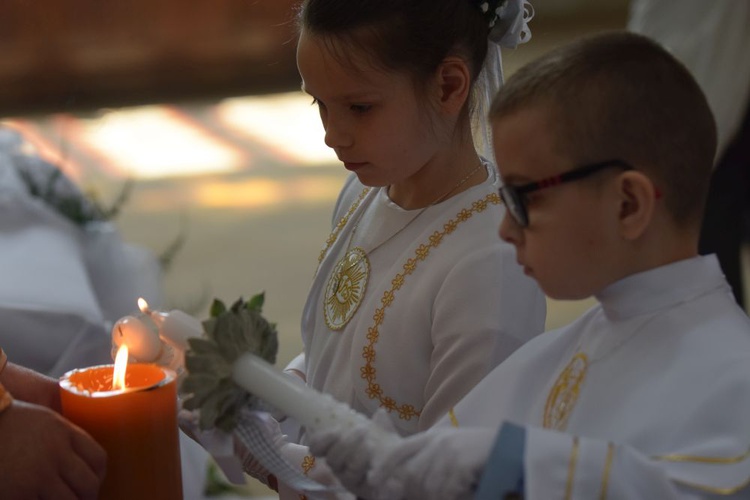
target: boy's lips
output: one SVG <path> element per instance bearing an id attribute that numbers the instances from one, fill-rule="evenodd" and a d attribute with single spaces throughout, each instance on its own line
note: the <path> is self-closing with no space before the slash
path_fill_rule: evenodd
<path id="1" fill-rule="evenodd" d="M 532 275 L 532 270 L 528 265 L 524 264 L 524 262 L 520 260 L 517 261 L 517 262 L 522 268 L 525 275 L 530 276 Z"/>

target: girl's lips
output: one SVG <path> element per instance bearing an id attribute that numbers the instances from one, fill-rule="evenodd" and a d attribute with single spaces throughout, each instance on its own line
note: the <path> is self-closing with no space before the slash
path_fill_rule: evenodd
<path id="1" fill-rule="evenodd" d="M 356 163 L 354 162 L 343 162 L 345 167 L 347 170 L 354 171 L 361 168 L 367 164 L 363 162 Z"/>

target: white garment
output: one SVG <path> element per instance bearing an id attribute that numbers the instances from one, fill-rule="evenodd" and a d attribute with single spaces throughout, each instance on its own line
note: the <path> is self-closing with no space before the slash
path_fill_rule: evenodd
<path id="1" fill-rule="evenodd" d="M 714 256 L 692 258 L 626 278 L 604 289 L 596 298 L 600 303 L 569 326 L 542 335 L 528 343 L 481 382 L 453 410 L 458 427 L 486 427 L 497 429 L 506 421 L 527 427 L 524 462 L 525 496 L 527 500 L 561 498 L 568 487 L 576 499 L 598 498 L 607 480 L 607 499 L 705 498 L 706 493 L 686 483 L 717 489 L 733 489 L 748 483 L 750 471 L 750 321 L 734 301 Z M 589 356 L 589 367 L 564 433 L 542 428 L 548 395 L 563 368 L 577 351 Z M 737 498 L 750 498 L 750 489 L 739 492 Z M 713 457 L 717 463 L 707 463 L 696 457 Z M 452 420 L 446 416 L 438 425 L 449 426 Z M 611 467 L 607 470 L 607 454 L 612 453 Z M 677 455 L 692 457 L 678 462 Z"/>
<path id="2" fill-rule="evenodd" d="M 631 0 L 628 29 L 647 36 L 662 44 L 689 69 L 704 92 L 717 122 L 718 137 L 717 158 L 719 158 L 736 133 L 750 101 L 750 58 L 747 53 L 750 46 L 750 3 L 746 0 L 724 0 L 716 1 L 694 0 Z"/>
<path id="3" fill-rule="evenodd" d="M 544 296 L 534 281 L 525 276 L 516 261 L 513 247 L 499 239 L 497 232 L 504 210 L 497 195 L 500 179 L 488 164 L 486 181 L 424 211 L 402 209 L 388 199 L 386 188 L 370 190 L 319 264 L 303 314 L 302 325 L 305 354 L 289 366 L 306 373 L 308 385 L 333 396 L 369 417 L 381 406 L 389 410 L 394 427 L 404 436 L 429 427 L 489 372 L 525 342 L 543 331 L 546 308 Z M 367 249 L 371 267 L 370 276 L 363 302 L 351 320 L 341 331 L 331 331 L 326 324 L 323 313 L 324 294 L 332 269 L 348 248 L 352 229 L 360 221 L 351 245 Z M 336 206 L 333 226 L 343 217 L 365 188 L 353 175 L 348 181 Z M 369 383 L 363 376 L 367 369 L 364 354 L 371 348 L 376 353 L 372 366 L 374 380 Z M 375 344 L 368 338 L 376 324 L 374 317 L 379 309 L 385 313 Z M 404 275 L 403 285 L 393 292 L 393 302 L 384 308 L 384 300 L 399 275 Z M 289 458 L 292 463 L 301 464 L 301 453 Z M 380 397 L 371 397 L 374 387 L 382 391 Z M 410 274 L 404 270 L 410 263 L 416 266 Z M 409 413 L 410 408 L 421 413 L 418 417 Z M 431 237 L 433 242 L 426 257 L 422 252 L 431 245 Z M 455 226 L 450 234 L 445 228 Z"/>

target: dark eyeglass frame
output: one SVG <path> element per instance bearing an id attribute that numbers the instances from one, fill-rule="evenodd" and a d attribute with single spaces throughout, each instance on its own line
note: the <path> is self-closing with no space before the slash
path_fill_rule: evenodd
<path id="1" fill-rule="evenodd" d="M 499 195 L 509 213 L 520 227 L 528 227 L 529 219 L 525 196 L 526 194 L 588 177 L 606 168 L 617 167 L 627 170 L 634 170 L 632 166 L 625 161 L 614 159 L 581 166 L 561 174 L 525 184 L 516 186 L 510 185 L 505 185 L 499 188 Z"/>

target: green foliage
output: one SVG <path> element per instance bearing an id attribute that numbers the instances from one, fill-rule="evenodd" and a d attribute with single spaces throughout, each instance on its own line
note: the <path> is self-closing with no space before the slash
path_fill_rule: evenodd
<path id="1" fill-rule="evenodd" d="M 264 293 L 253 296 L 247 303 L 241 298 L 228 309 L 222 301 L 215 298 L 210 311 L 210 318 L 203 322 L 205 337 L 189 339 L 190 348 L 185 355 L 185 365 L 188 375 L 181 385 L 180 392 L 188 397 L 183 406 L 189 410 L 200 409 L 200 427 L 205 429 L 216 427 L 228 432 L 235 428 L 237 415 L 240 409 L 252 403 L 255 397 L 234 383 L 231 377 L 233 364 L 240 355 L 250 351 L 271 363 L 275 363 L 278 347 L 278 336 L 275 325 L 268 322 L 262 314 Z"/>

